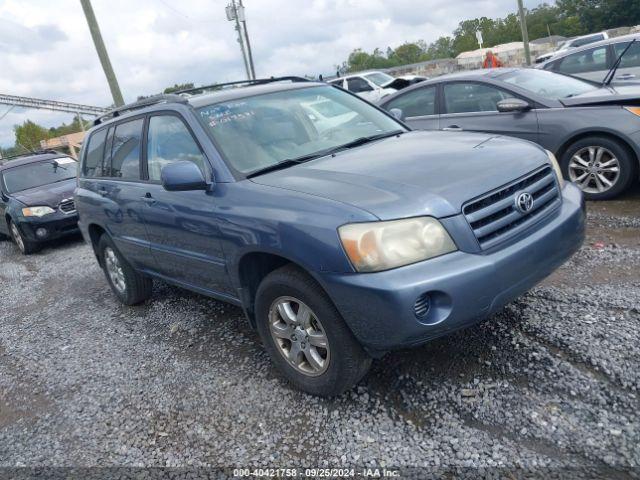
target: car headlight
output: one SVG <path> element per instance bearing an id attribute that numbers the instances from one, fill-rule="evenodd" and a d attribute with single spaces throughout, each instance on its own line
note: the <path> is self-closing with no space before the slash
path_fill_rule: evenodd
<path id="1" fill-rule="evenodd" d="M 561 169 L 557 160 L 554 154 L 550 150 L 545 150 L 552 166 L 555 172 L 560 188 L 564 188 L 565 182 Z"/>
<path id="2" fill-rule="evenodd" d="M 343 225 L 338 230 L 341 241 L 347 254 L 353 265 L 358 272 L 370 272 L 386 270 L 406 265 L 455 251 L 457 247 L 447 232 L 438 220 L 431 217 L 417 217 L 406 219 L 366 223 L 358 223 Z"/>
<path id="3" fill-rule="evenodd" d="M 26 217 L 30 217 L 34 216 L 37 217 L 41 217 L 55 212 L 55 210 L 47 206 L 36 206 L 32 207 L 27 207 L 22 209 L 22 214 Z"/>

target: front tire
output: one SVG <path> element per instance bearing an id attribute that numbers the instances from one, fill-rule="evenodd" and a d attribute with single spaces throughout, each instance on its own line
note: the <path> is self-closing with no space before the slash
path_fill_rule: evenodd
<path id="1" fill-rule="evenodd" d="M 580 140 L 572 144 L 564 153 L 561 160 L 561 168 L 565 177 L 576 184 L 583 192 L 586 199 L 591 200 L 604 200 L 614 198 L 628 189 L 636 178 L 637 162 L 635 158 L 626 146 L 615 140 L 606 137 L 592 136 Z"/>
<path id="2" fill-rule="evenodd" d="M 28 255 L 36 252 L 40 250 L 40 246 L 38 243 L 31 241 L 23 235 L 18 225 L 14 222 L 10 221 L 9 225 L 9 229 L 11 237 L 17 246 L 20 251 L 23 255 Z"/>
<path id="3" fill-rule="evenodd" d="M 311 277 L 292 265 L 288 265 L 272 272 L 261 282 L 256 295 L 256 319 L 259 334 L 266 349 L 276 367 L 288 381 L 301 390 L 314 395 L 329 397 L 338 395 L 354 386 L 369 370 L 372 360 L 361 347 L 327 295 Z"/>
<path id="4" fill-rule="evenodd" d="M 152 279 L 139 273 L 130 265 L 117 249 L 113 241 L 108 235 L 104 234 L 99 240 L 98 249 L 101 264 L 108 282 L 113 292 L 120 301 L 126 305 L 135 305 L 143 302 L 151 297 L 152 291 Z"/>

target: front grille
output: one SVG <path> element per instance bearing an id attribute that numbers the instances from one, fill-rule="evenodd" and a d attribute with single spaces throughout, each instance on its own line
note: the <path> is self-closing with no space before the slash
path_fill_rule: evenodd
<path id="1" fill-rule="evenodd" d="M 543 217 L 558 207 L 561 201 L 557 182 L 553 170 L 550 166 L 546 166 L 493 192 L 471 201 L 463 206 L 463 212 L 475 235 L 482 249 L 486 250 L 525 230 L 537 220 Z M 516 197 L 525 192 L 530 194 L 533 198 L 533 206 L 530 210 L 523 213 L 516 207 Z"/>
<path id="2" fill-rule="evenodd" d="M 59 205 L 59 210 L 64 213 L 66 214 L 70 214 L 75 212 L 76 211 L 75 204 L 73 199 L 64 199 Z"/>

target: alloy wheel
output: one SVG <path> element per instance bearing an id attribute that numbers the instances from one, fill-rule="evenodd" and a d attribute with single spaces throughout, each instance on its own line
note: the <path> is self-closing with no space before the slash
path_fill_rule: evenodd
<path id="1" fill-rule="evenodd" d="M 114 250 L 110 246 L 104 249 L 105 264 L 105 268 L 114 288 L 121 294 L 125 294 L 126 290 L 126 282 L 124 272 L 120 261 Z"/>
<path id="2" fill-rule="evenodd" d="M 301 301 L 293 297 L 279 297 L 272 304 L 269 311 L 269 326 L 272 337 L 278 350 L 291 366 L 299 372 L 308 376 L 318 376 L 325 372 L 329 366 L 330 356 L 329 342 L 325 331 L 319 320 L 310 308 Z"/>
<path id="3" fill-rule="evenodd" d="M 568 172 L 570 180 L 578 185 L 585 193 L 600 194 L 606 192 L 614 186 L 620 177 L 620 163 L 617 157 L 608 149 L 601 146 L 589 146 L 578 150 L 570 159 L 568 168 Z"/>

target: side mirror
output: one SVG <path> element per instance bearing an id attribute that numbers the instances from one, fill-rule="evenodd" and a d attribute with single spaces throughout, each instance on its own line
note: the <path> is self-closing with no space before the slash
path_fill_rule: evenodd
<path id="1" fill-rule="evenodd" d="M 403 116 L 404 116 L 402 109 L 398 108 L 393 108 L 389 110 L 389 114 L 390 113 L 398 120 L 403 120 Z"/>
<path id="2" fill-rule="evenodd" d="M 165 166 L 161 172 L 161 181 L 164 188 L 168 191 L 181 191 L 204 190 L 208 190 L 211 184 L 206 181 L 200 169 L 193 163 L 189 161 L 179 161 Z"/>
<path id="3" fill-rule="evenodd" d="M 523 112 L 527 111 L 531 109 L 531 105 L 527 102 L 521 99 L 515 98 L 509 98 L 502 100 L 497 103 L 497 108 L 499 112 L 507 113 L 509 112 L 513 113 L 518 112 Z"/>

